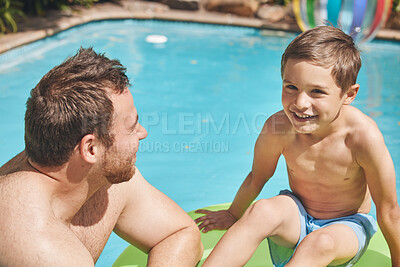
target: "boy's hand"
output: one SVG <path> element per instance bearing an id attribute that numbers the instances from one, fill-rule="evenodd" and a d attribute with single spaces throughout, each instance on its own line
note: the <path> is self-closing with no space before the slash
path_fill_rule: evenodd
<path id="1" fill-rule="evenodd" d="M 200 213 L 205 214 L 207 215 L 195 219 L 196 224 L 200 224 L 198 226 L 200 230 L 205 233 L 212 230 L 225 230 L 232 226 L 237 220 L 228 210 L 212 211 L 201 209 L 200 210 L 196 210 L 195 213 Z"/>

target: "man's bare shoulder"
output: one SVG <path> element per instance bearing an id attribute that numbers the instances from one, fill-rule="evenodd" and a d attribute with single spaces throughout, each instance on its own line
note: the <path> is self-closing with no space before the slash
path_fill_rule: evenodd
<path id="1" fill-rule="evenodd" d="M 30 204 L 34 204 L 36 201 L 40 202 L 44 197 L 43 192 L 44 188 L 40 186 L 37 182 L 41 174 L 30 171 L 24 170 L 18 170 L 20 171 L 8 172 L 5 174 L 0 176 L 0 211 L 8 206 L 12 207 L 12 209 L 28 209 Z M 20 204 L 16 206 L 11 206 L 11 204 Z"/>
<path id="2" fill-rule="evenodd" d="M 19 230 L 43 226 L 42 223 L 46 224 L 46 219 L 53 215 L 49 201 L 46 196 L 47 194 L 46 189 L 38 183 L 38 178 L 39 174 L 27 171 L 20 171 L 9 174 L 0 177 L 0 214 L 2 214 L 2 218 L 0 221 L 0 230 L 3 235 L 8 232 L 15 234 L 18 234 Z"/>
<path id="3" fill-rule="evenodd" d="M 0 266 L 45 266 L 49 265 L 66 266 L 93 266 L 93 260 L 88 250 L 66 224 L 56 218 L 51 204 L 49 192 L 44 181 L 45 179 L 43 174 L 17 167 L 14 165 L 11 172 L 8 171 L 0 177 L 0 213 L 2 218 L 0 221 L 0 231 L 2 234 L 0 241 Z"/>
<path id="4" fill-rule="evenodd" d="M 18 223 L 17 221 L 13 224 L 9 224 L 5 230 L 4 225 L 0 226 L 2 233 L 2 238 L 0 241 L 0 266 L 83 266 L 94 266 L 93 260 L 89 252 L 84 246 L 69 229 L 58 222 L 44 219 L 42 222 L 29 221 L 30 227 L 26 227 L 28 223 L 24 224 Z M 27 222 L 31 218 L 26 218 Z"/>
<path id="5" fill-rule="evenodd" d="M 0 221 L 0 231 L 2 234 L 0 241 L 0 266 L 43 266 L 47 265 L 68 266 L 93 266 L 93 261 L 88 251 L 74 234 L 61 221 L 57 220 L 52 212 L 51 207 L 45 196 L 46 194 L 45 190 L 32 181 L 32 175 L 37 175 L 29 172 L 16 172 L 1 178 L 0 183 L 0 211 L 2 219 Z"/>
<path id="6" fill-rule="evenodd" d="M 6 163 L 0 167 L 0 177 L 3 176 L 4 176 L 21 171 L 23 170 L 26 165 L 26 156 L 24 151 L 23 151 L 11 159 Z"/>
<path id="7" fill-rule="evenodd" d="M 49 181 L 48 177 L 34 169 L 29 165 L 24 152 L 23 151 L 5 164 L 0 169 L 0 209 L 3 213 L 9 211 L 15 214 L 15 216 L 19 215 L 23 216 L 36 206 L 42 207 L 38 210 L 45 213 L 51 214 L 51 209 L 49 205 L 49 194 L 47 190 L 47 185 L 45 181 Z"/>

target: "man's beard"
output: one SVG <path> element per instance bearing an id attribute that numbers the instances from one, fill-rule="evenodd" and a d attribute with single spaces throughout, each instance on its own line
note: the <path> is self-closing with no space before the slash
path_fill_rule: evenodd
<path id="1" fill-rule="evenodd" d="M 103 174 L 111 184 L 116 184 L 128 181 L 132 178 L 135 173 L 136 169 L 133 162 L 133 155 L 126 157 L 122 157 L 122 156 L 112 152 L 108 152 L 105 156 L 102 166 L 102 170 Z M 113 151 L 112 147 L 109 151 Z"/>

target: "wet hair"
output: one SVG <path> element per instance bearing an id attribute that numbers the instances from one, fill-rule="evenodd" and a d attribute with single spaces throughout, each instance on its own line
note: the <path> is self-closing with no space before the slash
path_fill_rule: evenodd
<path id="1" fill-rule="evenodd" d="M 352 38 L 341 30 L 332 26 L 320 26 L 304 32 L 297 36 L 288 46 L 282 56 L 281 65 L 281 75 L 283 76 L 285 65 L 289 59 L 298 59 L 308 61 L 313 64 L 325 68 L 333 67 L 331 74 L 335 81 L 337 86 L 341 88 L 343 92 L 346 92 L 350 87 L 356 83 L 357 76 L 361 66 L 361 62 L 360 53 L 355 44 Z"/>
<path id="2" fill-rule="evenodd" d="M 43 166 L 59 166 L 68 161 L 75 147 L 86 134 L 94 134 L 107 148 L 113 144 L 114 139 L 109 130 L 112 124 L 114 109 L 110 94 L 121 94 L 130 86 L 128 78 L 125 73 L 127 69 L 117 60 L 110 60 L 102 54 L 98 54 L 91 48 L 81 48 L 74 56 L 68 58 L 61 64 L 50 70 L 31 91 L 26 104 L 25 123 L 25 150 L 29 159 Z"/>

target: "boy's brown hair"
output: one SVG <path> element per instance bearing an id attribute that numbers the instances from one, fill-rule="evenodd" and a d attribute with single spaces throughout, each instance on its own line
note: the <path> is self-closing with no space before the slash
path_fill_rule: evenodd
<path id="1" fill-rule="evenodd" d="M 297 59 L 309 61 L 313 64 L 326 68 L 333 67 L 331 74 L 335 81 L 337 86 L 341 88 L 344 93 L 353 85 L 356 84 L 357 75 L 361 67 L 361 62 L 360 53 L 351 37 L 343 32 L 343 31 L 332 26 L 320 26 L 304 32 L 297 36 L 288 46 L 282 56 L 281 65 L 281 75 L 283 75 L 285 65 L 289 59 Z"/>
<path id="2" fill-rule="evenodd" d="M 111 93 L 119 94 L 125 91 L 130 84 L 125 69 L 118 60 L 110 60 L 102 54 L 98 54 L 91 49 L 80 48 L 79 52 L 48 72 L 32 90 L 26 104 L 27 108 L 25 115 L 25 150 L 28 157 L 33 161 L 43 166 L 58 166 L 68 161 L 75 147 L 86 134 L 94 134 L 107 148 L 113 144 L 114 139 L 109 130 L 112 124 L 114 107 L 110 97 Z"/>

